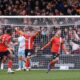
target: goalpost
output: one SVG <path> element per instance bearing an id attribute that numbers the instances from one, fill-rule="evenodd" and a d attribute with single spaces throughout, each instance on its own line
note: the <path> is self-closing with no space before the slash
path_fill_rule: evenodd
<path id="1" fill-rule="evenodd" d="M 47 43 L 56 32 L 57 29 L 61 29 L 62 33 L 62 37 L 65 38 L 66 42 L 67 43 L 65 43 L 68 48 L 70 51 L 71 52 L 72 52 L 72 48 L 71 50 L 70 46 L 71 48 L 70 41 L 72 41 L 71 37 L 70 39 L 70 34 L 72 34 L 73 30 L 77 30 L 78 31 L 77 33 L 79 36 L 80 24 L 80 16 L 13 16 L 15 17 L 11 16 L 1 16 L 0 19 L 0 29 L 4 27 L 6 27 L 5 30 L 7 27 L 11 27 L 13 30 L 14 32 L 14 28 L 17 27 L 22 27 L 25 32 L 27 32 L 27 29 L 30 27 L 32 27 L 34 31 L 33 34 L 36 31 L 41 30 L 41 32 L 36 38 L 34 44 L 34 54 L 32 56 L 31 65 L 32 63 L 31 67 L 34 69 L 47 69 L 47 65 L 49 61 L 50 61 L 52 57 L 50 53 L 50 48 L 48 48 L 43 51 L 40 50 L 43 45 Z M 60 60 L 55 66 L 56 69 L 80 69 L 80 54 L 77 53 L 80 53 L 80 50 L 79 52 L 75 52 L 75 54 L 65 55 L 65 53 L 61 50 Z M 17 67 L 17 58 L 15 55 L 14 60 L 14 69 L 16 65 Z M 73 40 L 75 40 L 77 43 L 80 42 L 80 40 L 76 41 L 73 37 Z M 80 39 L 80 36 L 79 37 Z"/>

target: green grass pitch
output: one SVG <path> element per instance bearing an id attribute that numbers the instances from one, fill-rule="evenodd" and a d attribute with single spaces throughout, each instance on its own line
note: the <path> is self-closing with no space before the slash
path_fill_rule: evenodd
<path id="1" fill-rule="evenodd" d="M 8 74 L 7 71 L 3 70 L 5 71 L 1 71 L 0 69 L 0 80 L 80 80 L 80 70 L 67 70 L 63 71 L 59 70 L 52 70 L 51 72 L 47 73 L 46 74 L 46 70 L 34 70 L 27 72 L 29 71 L 18 71 L 13 74 Z"/>

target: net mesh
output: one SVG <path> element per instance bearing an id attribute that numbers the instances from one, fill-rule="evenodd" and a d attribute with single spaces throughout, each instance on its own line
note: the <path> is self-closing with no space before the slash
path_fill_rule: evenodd
<path id="1" fill-rule="evenodd" d="M 15 43 L 14 38 L 17 38 L 17 34 L 16 36 L 14 28 L 16 27 L 20 27 L 25 31 L 23 32 L 27 32 L 28 28 L 31 27 L 33 28 L 33 34 L 36 31 L 40 30 L 41 31 L 39 35 L 38 35 L 34 41 L 34 54 L 32 56 L 31 63 L 31 67 L 36 69 L 46 69 L 47 67 L 48 62 L 52 59 L 52 55 L 49 53 L 51 53 L 50 50 L 51 46 L 42 51 L 40 50 L 42 46 L 46 44 L 52 37 L 53 36 L 54 36 L 58 28 L 59 29 L 62 31 L 61 37 L 62 36 L 65 40 L 65 44 L 67 48 L 68 48 L 70 53 L 69 55 L 65 55 L 64 51 L 62 49 L 60 53 L 61 54 L 60 56 L 60 60 L 57 64 L 56 62 L 55 68 L 60 68 L 61 65 L 67 65 L 71 68 L 69 69 L 80 69 L 80 46 L 79 48 L 80 44 L 80 18 L 43 18 L 45 17 L 41 18 L 37 18 L 37 17 L 35 18 L 1 18 L 0 21 L 0 35 L 3 34 L 2 30 L 4 30 L 8 28 L 12 28 L 13 32 L 13 43 L 14 41 Z M 17 53 L 18 47 L 19 46 L 15 47 L 14 63 L 14 68 L 18 67 L 18 60 Z M 73 42 L 75 45 L 76 43 L 77 48 L 71 44 Z"/>

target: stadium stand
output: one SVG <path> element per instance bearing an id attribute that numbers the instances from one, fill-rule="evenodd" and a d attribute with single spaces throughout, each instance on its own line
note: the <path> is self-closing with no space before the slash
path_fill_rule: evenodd
<path id="1" fill-rule="evenodd" d="M 0 0 L 0 15 L 80 15 L 80 0 L 26 0 L 28 1 L 24 0 L 13 0 L 15 1 L 11 0 Z"/>

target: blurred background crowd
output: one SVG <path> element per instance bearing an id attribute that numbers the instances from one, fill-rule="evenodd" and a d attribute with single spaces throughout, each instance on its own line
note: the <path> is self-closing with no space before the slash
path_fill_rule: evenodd
<path id="1" fill-rule="evenodd" d="M 0 15 L 80 15 L 80 0 L 0 0 Z"/>
<path id="2" fill-rule="evenodd" d="M 42 46 L 48 42 L 52 37 L 53 36 L 54 36 L 57 30 L 60 29 L 62 32 L 61 37 L 64 39 L 65 43 L 65 44 L 70 51 L 71 54 L 79 54 L 80 52 L 80 18 L 33 18 L 29 19 L 31 18 L 20 19 L 16 18 L 18 19 L 13 18 L 15 19 L 0 19 L 0 35 L 4 34 L 4 33 L 7 28 L 11 28 L 13 31 L 12 38 L 13 36 L 13 41 L 14 43 L 14 38 L 17 38 L 18 36 L 16 33 L 14 28 L 17 27 L 22 28 L 20 29 L 24 29 L 23 30 L 26 34 L 29 30 L 34 33 L 35 31 L 36 33 L 39 29 L 40 33 L 36 38 L 34 43 L 35 45 L 34 44 L 35 48 L 35 53 L 36 53 L 40 50 Z M 48 51 L 50 51 L 50 47 L 43 51 L 44 54 L 48 53 L 46 54 L 51 53 Z M 63 51 L 60 53 L 64 53 Z"/>

